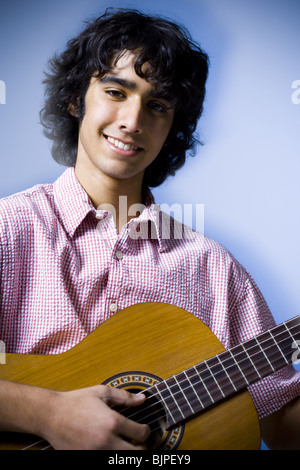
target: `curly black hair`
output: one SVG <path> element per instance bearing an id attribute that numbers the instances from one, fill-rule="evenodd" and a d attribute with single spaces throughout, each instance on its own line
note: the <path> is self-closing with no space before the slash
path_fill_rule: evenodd
<path id="1" fill-rule="evenodd" d="M 199 142 L 195 133 L 198 119 L 202 115 L 209 60 L 207 55 L 191 38 L 186 29 L 169 20 L 144 14 L 135 10 L 119 10 L 115 12 L 109 9 L 104 15 L 89 23 L 79 35 L 68 42 L 66 50 L 58 56 L 56 54 L 49 62 L 50 71 L 45 75 L 45 104 L 40 114 L 45 136 L 53 140 L 52 155 L 57 162 L 67 166 L 74 166 L 76 162 L 78 139 L 78 128 L 85 111 L 84 100 L 92 75 L 102 77 L 115 65 L 119 57 L 127 50 L 135 54 L 135 71 L 137 75 L 152 82 L 157 90 L 175 106 L 175 116 L 166 144 L 155 159 L 145 171 L 144 184 L 149 187 L 157 187 L 185 163 L 187 151 L 193 151 Z M 78 111 L 75 116 L 69 112 L 71 104 Z M 150 64 L 144 74 L 141 69 L 144 63 Z"/>

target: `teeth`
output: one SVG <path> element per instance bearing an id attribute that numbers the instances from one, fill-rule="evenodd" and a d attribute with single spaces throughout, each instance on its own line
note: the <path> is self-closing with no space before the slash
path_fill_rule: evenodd
<path id="1" fill-rule="evenodd" d="M 123 142 L 119 141 L 118 140 L 111 137 L 107 137 L 107 140 L 114 145 L 119 148 L 127 151 L 128 150 L 138 150 L 138 147 L 135 146 L 130 144 L 124 144 Z"/>

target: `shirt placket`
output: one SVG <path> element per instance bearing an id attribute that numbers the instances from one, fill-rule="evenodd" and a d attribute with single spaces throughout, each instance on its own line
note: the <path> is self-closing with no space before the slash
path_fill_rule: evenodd
<path id="1" fill-rule="evenodd" d="M 111 256 L 111 262 L 108 281 L 107 285 L 106 296 L 106 314 L 108 318 L 123 308 L 122 303 L 122 292 L 124 288 L 124 265 L 126 256 L 128 256 L 127 251 L 127 237 L 124 233 L 118 237 L 118 238 L 113 248 Z"/>
<path id="2" fill-rule="evenodd" d="M 122 308 L 120 302 L 121 294 L 123 286 L 123 277 L 124 271 L 123 266 L 125 257 L 127 252 L 127 242 L 128 234 L 126 229 L 123 230 L 119 236 L 118 234 L 113 219 L 105 214 L 101 222 L 98 227 L 101 238 L 105 238 L 106 243 L 109 247 L 111 254 L 109 273 L 107 281 L 105 300 L 105 320 L 107 319 L 116 313 Z M 101 220 L 101 216 L 97 218 Z"/>

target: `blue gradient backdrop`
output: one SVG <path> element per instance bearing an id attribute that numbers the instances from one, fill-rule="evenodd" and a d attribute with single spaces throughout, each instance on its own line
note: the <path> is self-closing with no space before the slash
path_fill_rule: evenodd
<path id="1" fill-rule="evenodd" d="M 54 52 L 62 50 L 67 40 L 81 29 L 81 21 L 100 15 L 108 6 L 137 8 L 147 12 L 162 14 L 185 24 L 211 57 L 211 65 L 205 111 L 199 126 L 200 135 L 205 144 L 177 175 L 161 188 L 154 191 L 158 203 L 205 204 L 205 234 L 224 244 L 256 279 L 278 323 L 300 312 L 300 210 L 299 178 L 300 170 L 300 104 L 292 97 L 297 91 L 292 88 L 292 83 L 300 78 L 299 30 L 300 0 L 152 0 L 112 1 L 100 0 L 68 0 L 36 1 L 2 0 L 0 6 L 0 79 L 6 83 L 6 104 L 0 104 L 0 198 L 41 182 L 52 182 L 64 169 L 51 160 L 50 143 L 43 137 L 39 121 L 39 110 L 43 101 L 42 77 L 47 60 Z"/>

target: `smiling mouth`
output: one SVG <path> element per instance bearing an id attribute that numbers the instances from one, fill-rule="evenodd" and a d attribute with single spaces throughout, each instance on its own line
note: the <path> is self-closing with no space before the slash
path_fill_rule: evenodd
<path id="1" fill-rule="evenodd" d="M 112 144 L 116 147 L 122 150 L 128 151 L 133 150 L 141 150 L 141 148 L 134 145 L 133 144 L 125 143 L 112 137 L 108 136 L 105 135 L 105 138 Z"/>

